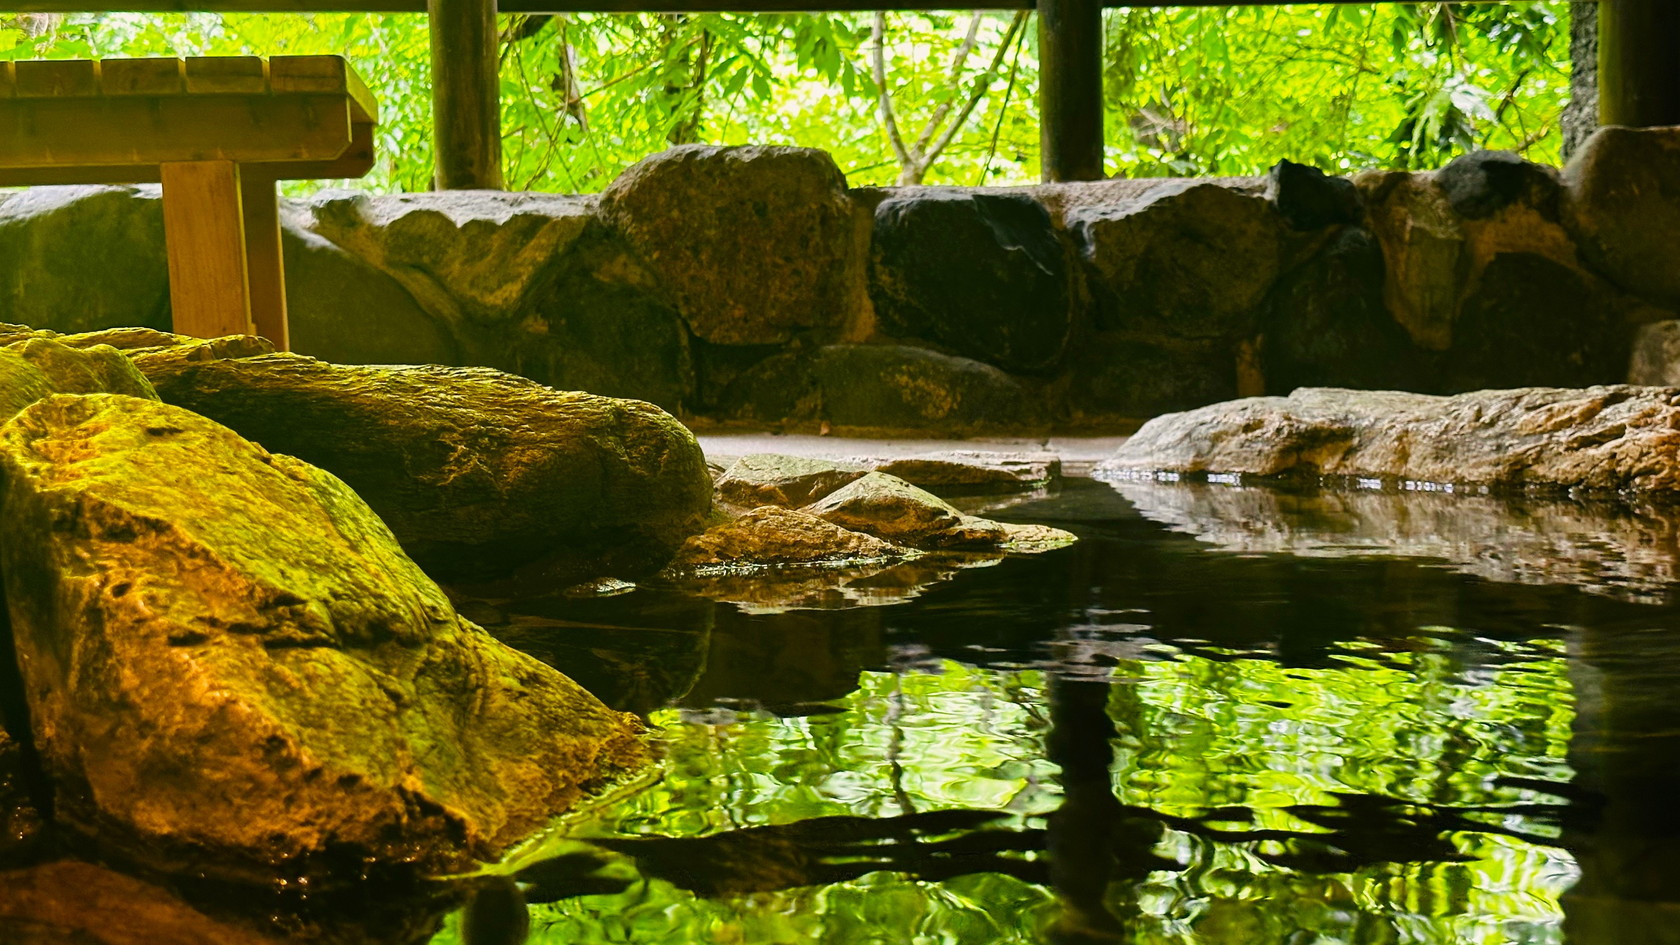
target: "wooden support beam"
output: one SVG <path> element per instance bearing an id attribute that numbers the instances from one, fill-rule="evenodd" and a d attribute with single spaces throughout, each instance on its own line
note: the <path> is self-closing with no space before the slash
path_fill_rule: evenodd
<path id="1" fill-rule="evenodd" d="M 1599 6 L 1599 104 L 1601 124 L 1641 127 L 1680 125 L 1680 3 L 1675 0 L 1602 0 Z"/>
<path id="2" fill-rule="evenodd" d="M 163 201 L 173 325 L 175 332 L 207 338 L 250 332 L 250 304 L 239 168 L 234 162 L 224 161 L 171 162 L 162 165 Z"/>
<path id="3" fill-rule="evenodd" d="M 432 68 L 435 169 L 434 183 L 438 190 L 461 189 L 502 189 L 498 59 L 495 0 L 428 0 Z"/>
<path id="4" fill-rule="evenodd" d="M 1102 0 L 1041 0 L 1038 4 L 1040 72 L 1041 168 L 1044 181 L 1098 180 L 1103 178 Z"/>
<path id="5" fill-rule="evenodd" d="M 255 333 L 268 339 L 281 351 L 290 351 L 278 196 L 274 180 L 242 168 L 240 181 L 241 201 L 251 319 Z"/>

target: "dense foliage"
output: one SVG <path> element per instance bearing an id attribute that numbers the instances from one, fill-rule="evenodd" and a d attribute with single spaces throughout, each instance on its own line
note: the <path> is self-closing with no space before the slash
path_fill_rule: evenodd
<path id="1" fill-rule="evenodd" d="M 795 143 L 829 149 L 854 183 L 1013 183 L 1037 179 L 1036 26 L 1027 14 L 926 12 L 889 14 L 504 16 L 501 69 L 506 163 L 510 188 L 597 191 L 630 162 L 674 142 Z M 1558 116 L 1568 97 L 1568 9 L 1564 0 L 1516 0 L 1502 4 L 1392 3 L 1363 5 L 1109 10 L 1105 21 L 1108 169 L 1125 176 L 1253 173 L 1284 157 L 1332 168 L 1434 166 L 1467 148 L 1496 146 L 1555 162 L 1560 146 Z M 381 165 L 363 186 L 392 190 L 425 190 L 430 176 L 428 46 L 423 17 L 410 15 L 288 14 L 0 15 L 0 58 L 341 52 L 353 60 L 382 101 Z"/>

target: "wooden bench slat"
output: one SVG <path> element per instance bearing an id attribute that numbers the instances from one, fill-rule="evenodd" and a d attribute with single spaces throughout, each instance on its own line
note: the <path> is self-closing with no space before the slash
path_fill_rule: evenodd
<path id="1" fill-rule="evenodd" d="M 185 91 L 190 95 L 211 94 L 233 94 L 260 95 L 270 91 L 266 65 L 261 57 L 191 57 L 184 60 Z"/>
<path id="2" fill-rule="evenodd" d="M 97 96 L 101 93 L 97 63 L 89 60 L 23 60 L 15 63 L 15 94 L 17 98 L 63 98 Z"/>
<path id="3" fill-rule="evenodd" d="M 128 95 L 178 95 L 185 91 L 182 60 L 173 58 L 106 59 L 100 63 L 101 89 L 105 95 L 121 96 Z"/>

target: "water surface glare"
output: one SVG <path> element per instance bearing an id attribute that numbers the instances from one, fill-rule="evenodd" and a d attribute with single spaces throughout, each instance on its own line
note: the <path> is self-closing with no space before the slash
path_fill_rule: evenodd
<path id="1" fill-rule="evenodd" d="M 647 585 L 622 596 L 463 602 L 463 610 L 500 636 L 564 668 L 618 707 L 647 712 L 662 730 L 668 755 L 662 780 L 596 812 L 544 847 L 550 866 L 530 872 L 534 943 L 1228 943 L 1294 945 L 1421 943 L 1633 945 L 1680 941 L 1680 612 L 1673 596 L 1680 517 L 1662 510 L 1440 495 L 1272 493 L 1238 486 L 1072 481 L 1060 493 L 989 514 L 1072 529 L 1083 541 L 1040 556 L 961 562 L 858 579 L 869 595 L 766 591 L 762 600 L 719 604 L 674 586 Z M 462 941 L 453 917 L 433 943 Z"/>

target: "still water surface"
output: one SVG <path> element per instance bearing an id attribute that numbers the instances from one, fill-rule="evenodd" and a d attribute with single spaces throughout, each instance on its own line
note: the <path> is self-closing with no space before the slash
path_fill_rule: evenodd
<path id="1" fill-rule="evenodd" d="M 1624 945 L 1680 941 L 1680 617 L 1675 598 L 1680 518 L 1660 510 L 1383 492 L 1288 495 L 1246 487 L 1070 481 L 1061 492 L 988 514 L 1076 531 L 1080 544 L 1037 556 L 938 562 L 787 587 L 744 586 L 717 603 L 678 587 L 645 586 L 620 596 L 463 602 L 463 611 L 510 641 L 556 663 L 619 707 L 647 713 L 662 730 L 668 756 L 662 779 L 574 824 L 532 857 L 551 858 L 532 872 L 532 941 L 546 943 L 1279 943 L 1558 943 Z M 434 945 L 463 941 L 459 918 L 451 918 Z"/>

